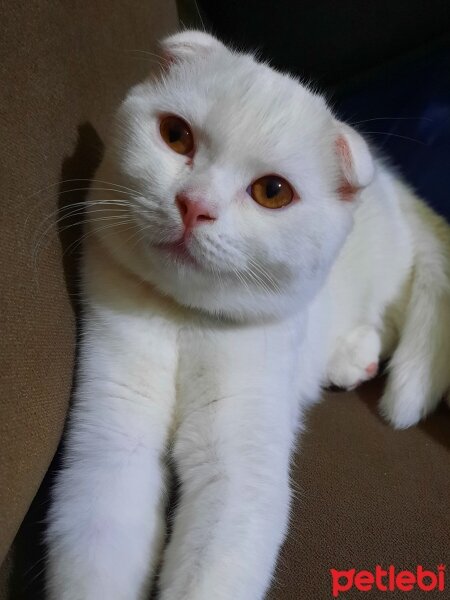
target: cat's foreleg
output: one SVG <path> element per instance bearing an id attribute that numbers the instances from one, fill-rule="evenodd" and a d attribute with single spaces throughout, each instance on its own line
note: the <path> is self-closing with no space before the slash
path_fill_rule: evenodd
<path id="1" fill-rule="evenodd" d="M 290 499 L 289 476 L 289 460 L 293 437 L 293 413 L 283 385 L 278 395 L 272 390 L 248 389 L 240 393 L 225 391 L 201 400 L 184 418 L 176 434 L 174 454 L 178 475 L 181 481 L 181 496 L 176 509 L 173 533 L 164 557 L 160 582 L 161 600 L 258 600 L 263 598 L 271 580 L 279 549 L 287 529 Z"/>
<path id="2" fill-rule="evenodd" d="M 161 464 L 173 411 L 176 350 L 173 332 L 158 321 L 109 314 L 97 316 L 86 323 L 82 353 L 79 383 L 71 416 L 62 469 L 58 474 L 54 488 L 47 533 L 48 557 L 47 584 L 49 600 L 139 600 L 145 597 L 151 575 L 160 557 L 164 535 L 163 514 L 164 475 Z"/>

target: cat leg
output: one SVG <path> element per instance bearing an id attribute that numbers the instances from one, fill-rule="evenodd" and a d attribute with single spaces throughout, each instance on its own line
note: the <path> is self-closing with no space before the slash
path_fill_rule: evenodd
<path id="1" fill-rule="evenodd" d="M 161 465 L 173 412 L 176 351 L 174 332 L 156 319 L 99 314 L 85 325 L 86 332 L 82 349 L 80 377 L 63 457 L 62 470 L 58 473 L 53 491 L 53 502 L 49 513 L 47 537 L 48 553 L 47 586 L 49 600 L 141 600 L 145 598 L 152 574 L 160 558 L 165 533 L 163 508 L 164 478 Z"/>
<path id="2" fill-rule="evenodd" d="M 389 374 L 385 391 L 380 403 L 380 412 L 394 427 L 405 428 L 413 425 L 433 411 L 450 387 L 450 244 L 448 225 L 433 213 L 423 204 L 409 197 L 402 207 L 410 229 L 414 251 L 414 267 L 412 274 L 410 291 L 407 302 L 403 308 L 403 316 L 399 342 L 389 365 Z"/>
<path id="3" fill-rule="evenodd" d="M 278 551 L 287 527 L 290 495 L 288 472 L 290 436 L 283 439 L 275 433 L 279 420 L 276 411 L 282 412 L 281 399 L 253 398 L 240 397 L 235 399 L 218 400 L 185 422 L 179 431 L 175 449 L 177 469 L 181 483 L 181 497 L 176 509 L 173 534 L 165 554 L 160 581 L 161 600 L 258 600 L 263 598 L 274 568 Z M 258 417 L 250 419 L 246 418 L 251 406 Z"/>
<path id="4" fill-rule="evenodd" d="M 362 325 L 357 327 L 346 335 L 338 338 L 327 367 L 327 376 L 329 383 L 349 390 L 354 388 L 361 383 L 375 376 L 378 371 L 381 346 L 381 340 L 378 331 L 373 327 L 369 325 Z"/>
<path id="5" fill-rule="evenodd" d="M 434 410 L 449 388 L 450 384 L 450 295 L 443 295 L 439 298 L 430 298 L 430 292 L 426 298 L 417 298 L 417 291 L 407 308 L 405 321 L 399 343 L 389 363 L 389 373 L 384 393 L 379 406 L 382 416 L 395 427 L 401 429 L 414 425 Z"/>
<path id="6" fill-rule="evenodd" d="M 288 393 L 282 365 L 279 370 L 282 376 L 278 383 L 272 371 L 272 382 L 268 381 L 270 368 L 262 362 L 258 352 L 265 342 L 263 336 L 256 341 L 252 351 L 238 341 L 219 368 L 205 368 L 199 358 L 196 379 L 196 397 L 188 402 L 175 436 L 174 459 L 181 486 L 180 499 L 176 509 L 173 532 L 164 557 L 160 581 L 161 600 L 259 600 L 263 598 L 271 579 L 279 549 L 287 528 L 290 498 L 289 479 L 289 460 L 293 439 L 295 416 L 292 407 L 292 389 Z M 278 354 L 275 343 L 273 347 L 272 365 L 290 361 L 288 355 Z M 202 389 L 200 377 L 213 378 L 212 384 Z M 237 358 L 243 363 L 230 370 L 230 363 Z M 220 370 L 221 382 L 214 378 Z M 217 357 L 217 347 L 210 352 Z"/>

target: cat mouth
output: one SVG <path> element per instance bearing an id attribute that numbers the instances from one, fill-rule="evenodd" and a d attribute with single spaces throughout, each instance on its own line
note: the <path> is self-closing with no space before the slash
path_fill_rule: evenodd
<path id="1" fill-rule="evenodd" d="M 192 254 L 189 249 L 184 238 L 183 239 L 173 242 L 157 244 L 157 248 L 161 250 L 167 255 L 171 257 L 175 262 L 185 264 L 199 268 L 200 264 Z"/>

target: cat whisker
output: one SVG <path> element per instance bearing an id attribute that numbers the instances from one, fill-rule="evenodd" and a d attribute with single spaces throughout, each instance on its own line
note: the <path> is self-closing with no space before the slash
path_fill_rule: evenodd
<path id="1" fill-rule="evenodd" d="M 255 284 L 268 294 L 274 293 L 273 292 L 268 286 L 255 272 L 251 270 L 246 270 L 245 273 L 250 279 Z"/>
<path id="2" fill-rule="evenodd" d="M 206 28 L 198 5 L 197 0 L 194 0 L 194 4 L 198 14 L 198 16 L 204 32 L 206 33 Z"/>
<path id="3" fill-rule="evenodd" d="M 96 223 L 104 221 L 109 221 L 117 219 L 124 219 L 124 215 L 112 215 L 108 216 L 102 216 L 96 217 L 93 219 L 89 219 L 90 223 Z M 73 227 L 80 226 L 78 225 L 83 225 L 87 222 L 83 219 L 83 220 L 78 221 L 65 226 L 58 230 L 61 232 L 61 233 Z M 131 222 L 131 219 L 127 220 Z"/>
<path id="4" fill-rule="evenodd" d="M 412 120 L 421 121 L 426 121 L 433 122 L 433 119 L 427 117 L 420 116 L 416 117 L 378 117 L 372 118 L 356 121 L 349 122 L 349 124 L 353 126 L 362 124 L 375 121 L 408 121 Z"/>
<path id="5" fill-rule="evenodd" d="M 69 212 L 76 209 L 84 210 L 87 208 L 93 207 L 97 205 L 103 205 L 106 207 L 100 210 L 120 210 L 128 210 L 129 203 L 115 200 L 98 200 L 96 201 L 84 201 L 72 203 L 66 206 L 57 208 L 46 216 L 38 227 L 38 229 L 55 216 L 62 213 L 61 218 L 66 218 Z M 60 219 L 54 222 L 57 223 Z"/>
<path id="6" fill-rule="evenodd" d="M 86 202 L 80 202 L 69 206 L 64 209 L 58 209 L 47 216 L 37 228 L 34 244 L 35 245 L 39 246 L 42 240 L 45 239 L 49 232 L 60 223 L 64 220 L 73 217 L 78 214 L 81 216 L 85 213 Z M 126 203 L 122 204 L 118 203 L 119 205 L 110 206 L 109 208 L 91 208 L 90 211 L 95 212 L 99 211 L 128 212 L 127 205 Z M 47 226 L 46 223 L 53 217 L 61 212 L 64 212 L 59 218 L 52 222 Z M 95 201 L 91 206 L 103 203 L 107 204 L 111 202 L 109 200 Z M 46 227 L 43 232 L 39 233 L 43 226 Z"/>
<path id="7" fill-rule="evenodd" d="M 128 244 L 134 239 L 135 240 L 133 246 L 132 244 L 132 249 L 136 248 L 143 240 L 145 237 L 146 232 L 148 231 L 148 227 L 141 227 L 128 238 L 127 239 L 125 243 Z"/>
<path id="8" fill-rule="evenodd" d="M 58 192 L 59 197 L 72 192 L 91 191 L 110 191 L 114 193 L 119 193 L 126 196 L 130 199 L 133 200 L 139 193 L 129 188 L 103 180 L 95 179 L 91 180 L 85 179 L 67 179 L 47 186 L 30 195 L 23 198 L 24 202 L 42 194 L 42 193 L 65 183 L 74 182 L 82 182 L 80 181 L 103 183 L 109 187 L 93 186 L 89 185 L 85 186 L 79 186 L 74 188 L 63 190 Z M 28 213 L 24 223 L 24 232 L 27 230 L 30 219 L 39 208 L 39 204 L 36 204 Z M 126 198 L 121 198 L 119 199 L 111 199 L 110 202 L 126 202 Z M 56 209 L 55 213 L 65 210 L 68 207 L 60 207 Z M 90 201 L 87 199 L 82 202 L 86 203 Z"/>
<path id="9" fill-rule="evenodd" d="M 83 187 L 78 187 L 66 189 L 58 193 L 61 195 L 78 191 L 106 191 L 119 192 L 133 198 L 135 194 L 126 190 L 122 190 L 109 186 L 81 186 Z"/>
<path id="10" fill-rule="evenodd" d="M 161 55 L 151 52 L 147 50 L 135 49 L 130 50 L 125 50 L 125 52 L 134 54 L 140 54 L 145 56 L 137 57 L 135 58 L 144 58 L 159 65 L 161 67 L 167 66 L 171 62 L 167 58 Z"/>
<path id="11" fill-rule="evenodd" d="M 32 263 L 36 271 L 37 267 L 39 255 L 44 247 L 45 236 L 40 238 L 33 251 L 32 258 Z M 121 219 L 121 223 L 113 223 L 114 226 L 122 224 L 126 224 L 132 222 L 131 218 L 124 221 L 124 215 L 114 215 L 106 217 L 96 217 L 93 221 L 101 221 L 103 220 L 111 222 L 111 220 L 116 219 Z M 72 228 L 81 226 L 85 224 L 85 219 L 72 223 L 59 229 L 59 232 L 62 233 L 67 230 Z"/>
<path id="12" fill-rule="evenodd" d="M 46 564 L 44 564 L 37 573 L 36 573 L 31 577 L 30 577 L 28 582 L 26 582 L 23 588 L 25 590 L 29 589 L 29 588 L 38 578 L 42 576 L 46 569 Z M 46 557 L 45 557 L 41 560 L 45 560 Z M 36 564 L 34 567 L 38 566 Z"/>
<path id="13" fill-rule="evenodd" d="M 278 284 L 273 277 L 257 260 L 252 258 L 253 257 L 247 256 L 250 263 L 262 276 L 262 277 L 266 279 L 269 284 L 277 293 L 281 293 L 281 289 Z"/>
<path id="14" fill-rule="evenodd" d="M 54 183 L 44 187 L 29 195 L 24 198 L 29 199 L 41 194 L 43 192 L 62 185 L 68 183 L 73 183 L 78 182 L 99 183 L 107 185 L 119 189 L 126 190 L 134 194 L 140 195 L 138 191 L 128 187 L 110 181 L 99 179 L 76 178 L 67 179 L 58 181 Z M 87 187 L 90 189 L 90 186 Z"/>
<path id="15" fill-rule="evenodd" d="M 407 136 L 402 135 L 391 132 L 379 131 L 364 131 L 359 133 L 366 135 L 384 135 L 387 137 L 394 137 L 408 141 L 414 142 L 419 144 L 422 145 L 427 145 L 424 141 L 414 138 Z"/>
<path id="16" fill-rule="evenodd" d="M 91 235 L 97 233 L 102 232 L 108 229 L 115 228 L 129 224 L 130 220 L 124 221 L 117 223 L 110 224 L 103 227 L 90 230 L 73 243 L 64 251 L 63 256 L 64 257 L 70 252 L 74 251 Z M 136 228 L 136 225 L 133 221 L 132 225 L 122 230 L 125 231 Z"/>
<path id="17" fill-rule="evenodd" d="M 249 284 L 244 272 L 240 272 L 236 269 L 232 269 L 235 275 L 242 284 L 249 294 L 250 296 L 254 297 L 254 293 Z"/>
<path id="18" fill-rule="evenodd" d="M 217 278 L 218 283 L 220 288 L 222 288 L 224 287 L 223 282 L 222 275 L 219 268 L 216 268 L 215 265 L 212 265 L 212 271 L 215 278 Z"/>
<path id="19" fill-rule="evenodd" d="M 261 286 L 267 293 L 272 293 L 274 292 L 281 293 L 281 290 L 278 284 L 270 273 L 255 259 L 247 252 L 245 252 L 246 258 L 251 268 L 246 271 L 256 284 Z"/>

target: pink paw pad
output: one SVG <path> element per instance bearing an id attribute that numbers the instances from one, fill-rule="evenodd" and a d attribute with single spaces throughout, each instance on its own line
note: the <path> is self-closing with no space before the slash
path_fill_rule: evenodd
<path id="1" fill-rule="evenodd" d="M 377 374 L 378 370 L 378 364 L 377 362 L 373 362 L 369 364 L 365 369 L 366 374 L 370 377 L 374 377 Z"/>

